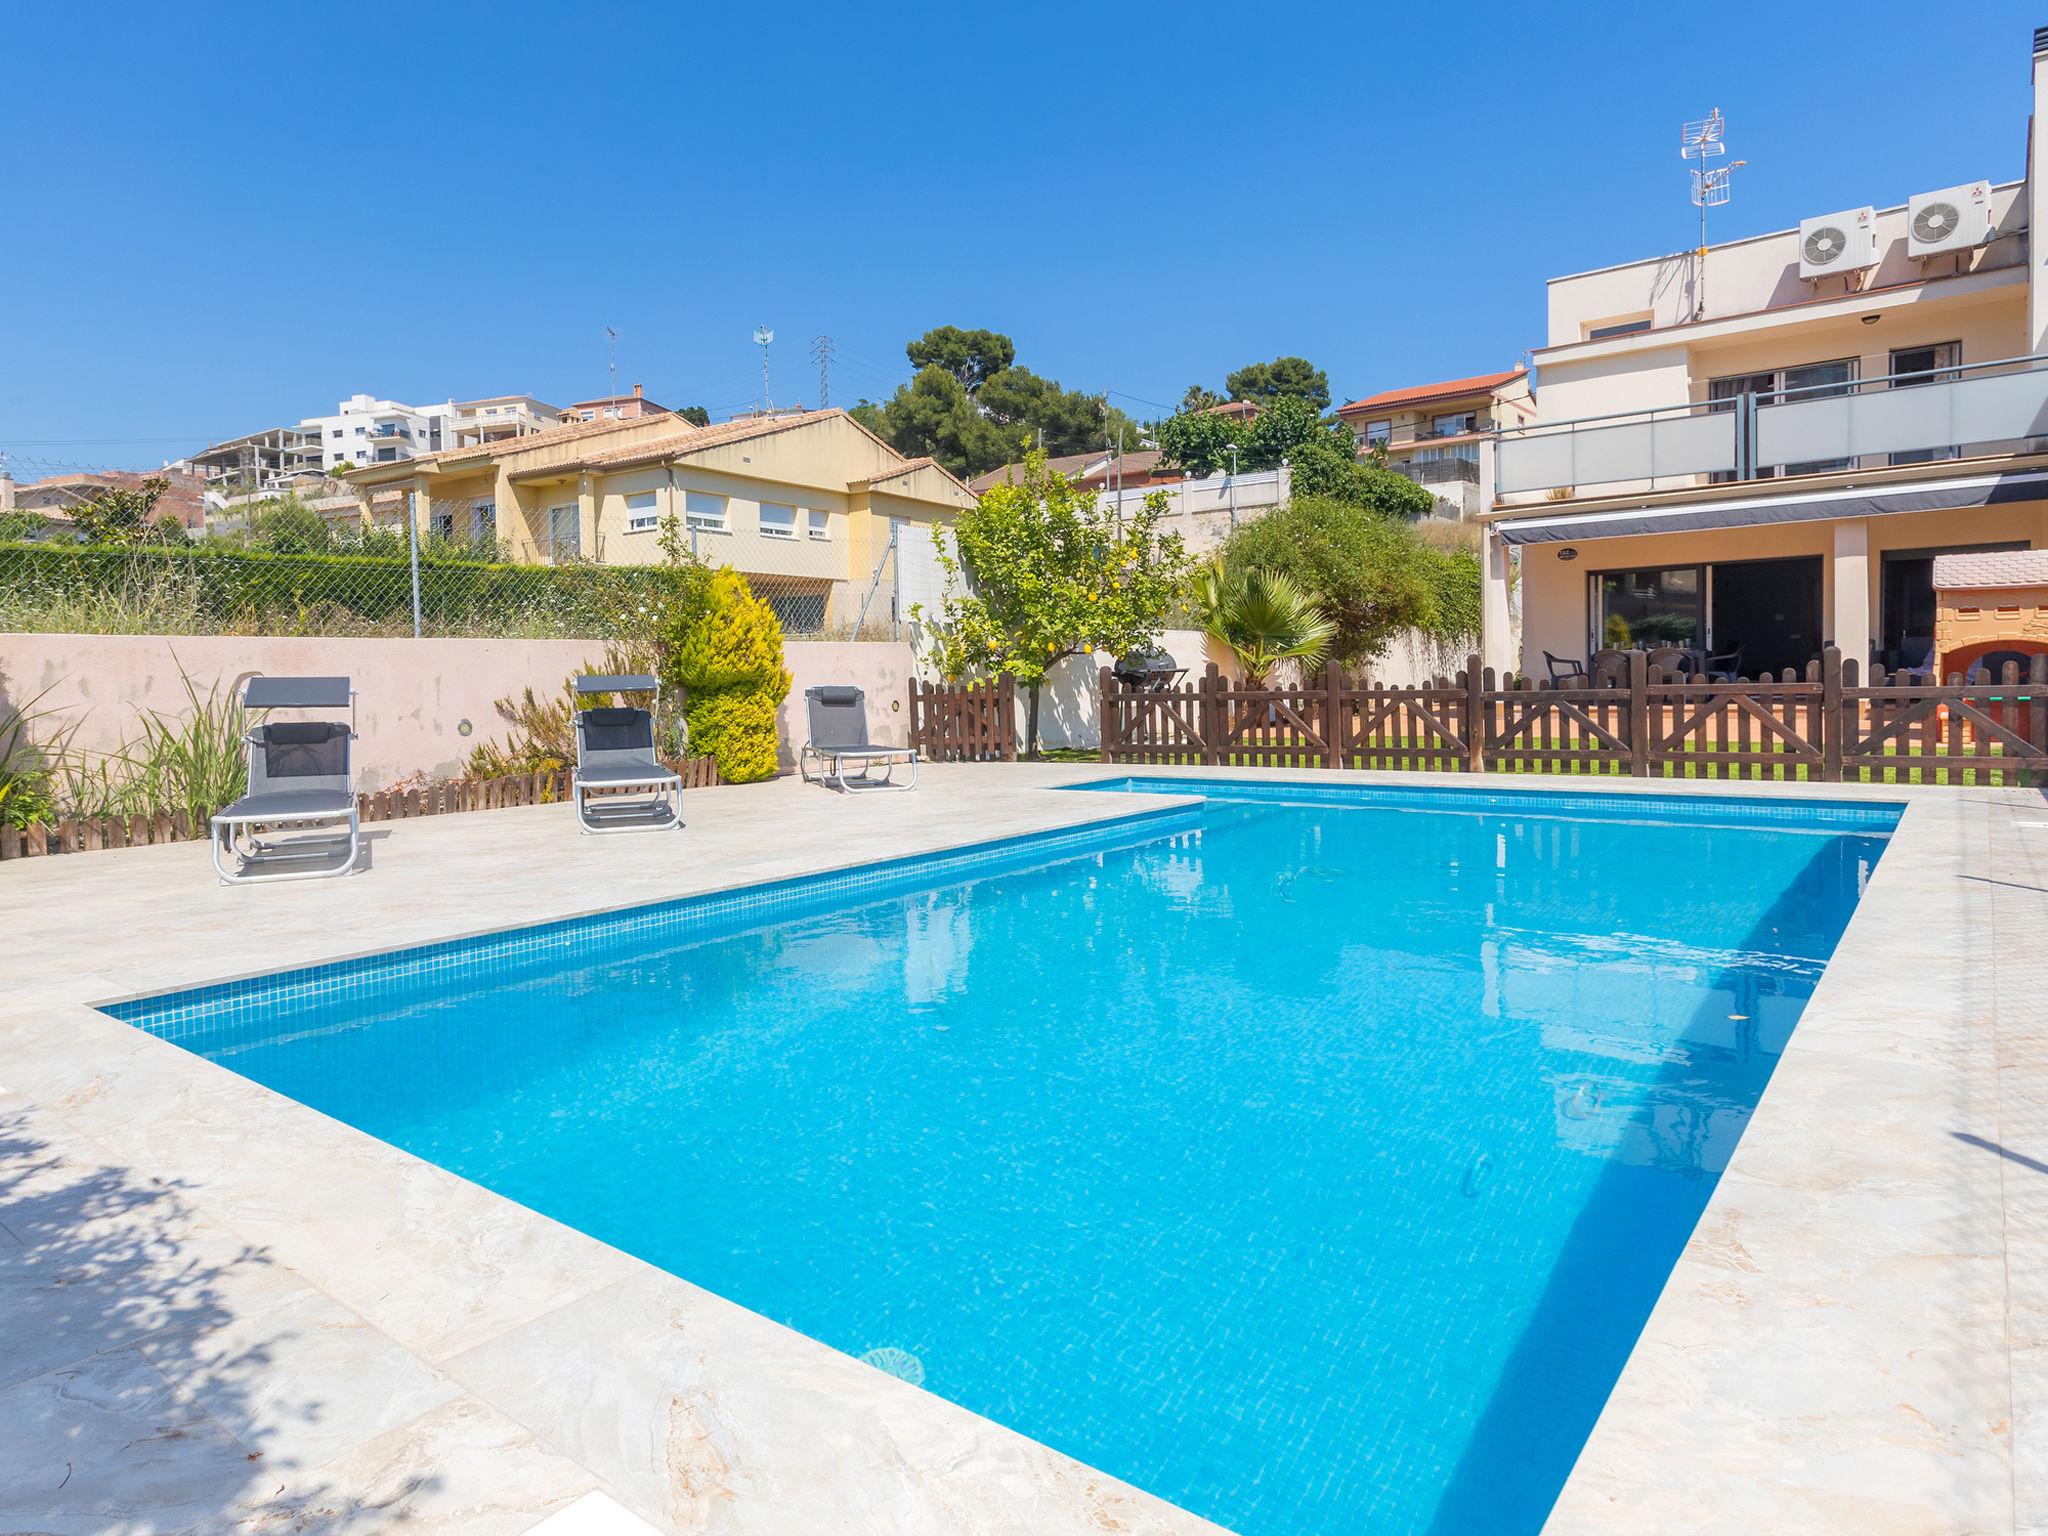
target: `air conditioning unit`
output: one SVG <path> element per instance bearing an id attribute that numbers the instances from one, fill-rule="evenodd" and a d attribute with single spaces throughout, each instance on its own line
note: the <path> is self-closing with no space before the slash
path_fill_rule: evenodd
<path id="1" fill-rule="evenodd" d="M 1908 254 L 1916 259 L 1947 252 L 1965 250 L 1985 242 L 1990 236 L 1990 184 L 1984 180 L 1969 184 L 1912 196 L 1908 206 Z"/>
<path id="2" fill-rule="evenodd" d="M 1875 265 L 1878 260 L 1874 208 L 1868 206 L 1804 220 L 1800 223 L 1800 276 L 1809 279 L 1857 271 Z"/>

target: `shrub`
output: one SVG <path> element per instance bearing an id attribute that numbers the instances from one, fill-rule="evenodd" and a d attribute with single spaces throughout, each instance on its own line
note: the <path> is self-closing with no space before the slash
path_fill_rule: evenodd
<path id="1" fill-rule="evenodd" d="M 771 607 L 753 593 L 742 576 L 728 568 L 713 572 L 701 608 L 677 610 L 663 636 L 663 682 L 689 690 L 684 713 L 691 753 L 715 757 L 722 781 L 738 784 L 773 777 L 777 769 L 776 708 L 790 689 L 792 678 L 783 663 L 783 631 Z"/>
<path id="2" fill-rule="evenodd" d="M 743 783 L 774 778 L 778 770 L 777 708 L 788 687 L 785 682 L 781 693 L 739 689 L 692 693 L 685 710 L 691 754 L 715 758 L 722 782 Z"/>
<path id="3" fill-rule="evenodd" d="M 1380 654 L 1395 635 L 1411 626 L 1430 632 L 1439 619 L 1431 577 L 1432 555 L 1407 523 L 1357 507 L 1321 498 L 1301 498 L 1235 530 L 1223 548 L 1224 563 L 1232 569 L 1260 568 L 1284 573 L 1317 603 L 1336 626 L 1329 654 L 1347 667 Z"/>

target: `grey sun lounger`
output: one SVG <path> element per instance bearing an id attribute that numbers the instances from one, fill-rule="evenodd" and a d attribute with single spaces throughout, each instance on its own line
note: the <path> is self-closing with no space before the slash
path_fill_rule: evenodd
<path id="1" fill-rule="evenodd" d="M 245 711 L 348 708 L 350 720 L 266 721 L 244 732 L 249 767 L 247 793 L 211 818 L 213 862 L 223 885 L 350 875 L 354 871 L 361 845 L 351 760 L 355 694 L 347 677 L 254 677 L 247 679 L 241 697 Z"/>
<path id="2" fill-rule="evenodd" d="M 799 756 L 799 769 L 805 782 L 820 782 L 843 792 L 915 788 L 919 760 L 914 749 L 876 745 L 870 743 L 863 689 L 850 685 L 818 685 L 805 690 L 809 738 Z M 908 783 L 893 782 L 894 767 L 907 763 L 910 773 Z M 849 775 L 848 764 L 856 766 L 859 772 Z M 818 769 L 815 779 L 811 770 L 814 761 Z"/>
<path id="3" fill-rule="evenodd" d="M 681 829 L 681 778 L 658 762 L 655 747 L 655 716 L 652 709 L 617 706 L 579 708 L 574 715 L 576 754 L 573 796 L 578 821 L 584 833 Z M 575 679 L 577 696 L 651 692 L 658 708 L 659 680 L 649 675 L 586 675 Z M 594 800 L 588 792 L 600 791 Z"/>

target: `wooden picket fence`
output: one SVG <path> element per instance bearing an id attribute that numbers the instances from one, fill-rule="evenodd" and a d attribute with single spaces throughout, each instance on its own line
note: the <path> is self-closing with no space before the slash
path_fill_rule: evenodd
<path id="1" fill-rule="evenodd" d="M 944 684 L 913 679 L 909 686 L 910 744 L 925 762 L 1015 761 L 1018 752 L 1014 679 L 1008 673 L 974 684 Z"/>
<path id="2" fill-rule="evenodd" d="M 1334 666 L 1298 685 L 1251 687 L 1223 678 L 1213 663 L 1199 679 L 1163 688 L 1129 687 L 1105 669 L 1100 674 L 1102 759 L 1115 764 L 1413 769 L 1857 782 L 2036 785 L 2048 782 L 2048 656 L 2032 657 L 2025 675 L 2010 661 L 1996 680 L 1875 672 L 1866 685 L 1856 665 L 1831 648 L 1803 671 L 1722 682 L 1694 680 L 1650 668 L 1645 654 L 1632 653 L 1625 674 L 1600 685 L 1497 678 L 1473 657 L 1458 674 L 1409 688 L 1353 681 Z"/>
<path id="3" fill-rule="evenodd" d="M 21 829 L 0 825 L 0 860 L 207 839 L 211 812 L 179 810 L 103 818 L 66 818 Z M 569 798 L 571 774 L 565 770 L 477 780 L 442 781 L 409 788 L 358 795 L 358 819 L 370 823 L 564 801 Z M 715 759 L 697 756 L 675 764 L 685 789 L 712 788 L 719 783 Z"/>

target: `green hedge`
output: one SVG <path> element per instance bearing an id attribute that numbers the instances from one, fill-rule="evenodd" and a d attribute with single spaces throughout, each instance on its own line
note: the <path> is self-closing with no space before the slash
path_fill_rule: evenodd
<path id="1" fill-rule="evenodd" d="M 92 615 L 105 613 L 110 627 L 156 632 L 359 629 L 410 633 L 412 616 L 412 571 L 408 559 L 379 556 L 38 543 L 0 543 L 0 627 L 35 628 L 40 616 L 64 627 L 99 628 Z M 675 590 L 681 577 L 667 566 L 533 566 L 423 559 L 419 567 L 422 632 L 441 634 L 507 633 L 596 637 L 616 633 L 623 618 Z"/>

